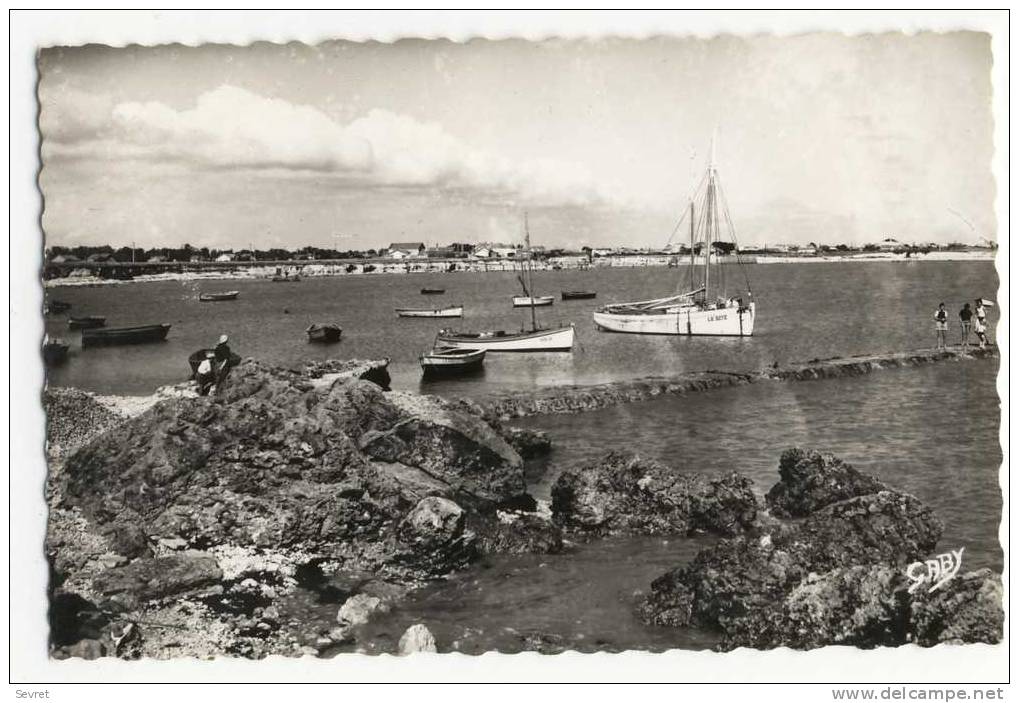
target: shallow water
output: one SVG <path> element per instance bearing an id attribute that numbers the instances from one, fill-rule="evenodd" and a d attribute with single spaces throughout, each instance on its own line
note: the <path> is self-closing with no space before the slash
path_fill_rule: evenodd
<path id="1" fill-rule="evenodd" d="M 149 282 L 107 286 L 49 288 L 47 296 L 72 303 L 73 315 L 106 315 L 108 327 L 167 322 L 173 325 L 166 343 L 81 350 L 78 333 L 67 331 L 65 315 L 47 318 L 46 332 L 73 342 L 69 362 L 51 372 L 50 382 L 110 394 L 148 394 L 158 386 L 183 380 L 188 374 L 187 356 L 198 348 L 211 346 L 221 333 L 229 333 L 234 351 L 272 363 L 290 364 L 326 358 L 390 357 L 394 387 L 442 394 L 481 395 L 494 388 L 527 388 L 536 385 L 587 383 L 708 369 L 755 369 L 769 364 L 925 347 L 933 345 L 932 312 L 943 299 L 953 315 L 963 302 L 979 296 L 994 298 L 998 280 L 991 262 L 865 263 L 775 264 L 747 266 L 759 311 L 753 339 L 654 337 L 597 332 L 590 311 L 607 302 L 648 298 L 673 292 L 683 271 L 659 267 L 535 273 L 535 291 L 554 294 L 567 289 L 591 289 L 599 292 L 596 300 L 560 301 L 536 313 L 545 324 L 573 321 L 578 331 L 574 353 L 489 354 L 482 375 L 422 383 L 418 355 L 430 347 L 437 331 L 444 327 L 519 329 L 529 323 L 529 310 L 512 309 L 511 296 L 519 292 L 514 273 L 398 274 L 306 279 L 296 285 L 258 281 Z M 432 307 L 462 302 L 466 307 L 464 320 L 399 319 L 392 310 L 396 307 Z M 342 342 L 325 346 L 309 344 L 303 331 L 312 322 L 336 322 L 344 328 Z M 200 303 L 199 291 L 240 290 L 240 298 L 234 302 Z M 421 296 L 421 287 L 445 287 L 444 296 Z M 731 282 L 740 278 L 735 268 L 726 274 Z M 989 309 L 993 324 L 999 309 Z"/>

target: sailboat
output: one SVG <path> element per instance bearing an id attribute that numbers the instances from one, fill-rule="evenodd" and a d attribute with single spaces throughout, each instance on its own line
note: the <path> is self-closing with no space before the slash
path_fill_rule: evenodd
<path id="1" fill-rule="evenodd" d="M 715 165 L 713 139 L 711 155 L 706 173 L 674 231 L 679 231 L 685 217 L 689 217 L 690 261 L 686 290 L 667 297 L 602 306 L 592 314 L 596 327 L 607 331 L 638 334 L 726 336 L 751 336 L 754 330 L 756 307 L 735 239 L 735 232 Z M 731 247 L 746 283 L 746 297 L 728 294 L 725 278 L 725 266 L 719 262 L 720 253 L 729 248 L 722 238 L 723 221 L 732 243 Z"/>
<path id="2" fill-rule="evenodd" d="M 551 328 L 539 327 L 535 310 L 536 307 L 549 304 L 541 302 L 542 298 L 533 296 L 533 265 L 527 216 L 525 212 L 524 222 L 526 249 L 528 256 L 523 265 L 526 282 L 521 281 L 529 301 L 526 306 L 530 308 L 531 329 L 518 332 L 496 331 L 466 332 L 443 330 L 438 333 L 435 342 L 435 348 L 444 347 L 504 352 L 572 351 L 575 331 L 573 324 Z"/>

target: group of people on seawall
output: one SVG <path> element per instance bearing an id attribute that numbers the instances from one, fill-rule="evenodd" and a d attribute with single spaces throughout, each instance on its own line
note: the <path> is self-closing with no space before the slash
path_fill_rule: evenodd
<path id="1" fill-rule="evenodd" d="M 985 348 L 989 342 L 987 336 L 986 306 L 993 306 L 992 302 L 977 297 L 973 308 L 968 301 L 958 313 L 961 331 L 960 346 L 966 348 L 970 347 L 970 334 L 975 333 L 980 349 Z M 937 339 L 937 350 L 947 349 L 948 319 L 948 314 L 945 303 L 941 302 L 934 316 Z"/>

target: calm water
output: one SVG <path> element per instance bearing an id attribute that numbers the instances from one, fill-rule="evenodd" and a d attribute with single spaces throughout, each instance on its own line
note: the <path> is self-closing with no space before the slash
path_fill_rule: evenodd
<path id="1" fill-rule="evenodd" d="M 186 359 L 196 349 L 212 345 L 222 332 L 230 335 L 232 348 L 239 354 L 283 364 L 333 357 L 390 357 L 395 388 L 477 396 L 494 387 L 526 388 L 538 384 L 588 383 L 709 368 L 750 369 L 773 363 L 931 346 L 934 340 L 931 319 L 937 303 L 945 300 L 952 315 L 967 299 L 994 297 L 998 281 L 991 262 L 774 264 L 747 267 L 758 304 L 757 328 L 752 339 L 648 337 L 597 332 L 591 320 L 591 310 L 606 302 L 649 298 L 673 291 L 680 273 L 666 268 L 616 269 L 535 273 L 535 290 L 557 295 L 563 289 L 597 289 L 597 300 L 557 302 L 553 307 L 537 310 L 541 322 L 574 322 L 578 330 L 574 353 L 488 355 L 483 376 L 422 385 L 417 356 L 430 347 L 437 331 L 444 326 L 515 329 L 529 323 L 529 311 L 512 309 L 510 298 L 520 290 L 512 273 L 469 273 L 362 276 L 308 279 L 296 284 L 249 281 L 156 282 L 96 287 L 66 287 L 49 290 L 47 295 L 72 303 L 74 315 L 106 315 L 109 327 L 166 322 L 174 325 L 163 344 L 81 350 L 78 333 L 66 330 L 66 317 L 47 318 L 46 332 L 74 342 L 68 364 L 51 372 L 51 383 L 116 394 L 148 394 L 161 385 L 182 381 L 189 372 Z M 465 320 L 396 319 L 394 307 L 432 307 L 450 303 L 465 304 Z M 344 329 L 342 342 L 328 346 L 309 345 L 303 330 L 313 322 L 338 322 Z M 198 303 L 199 291 L 241 290 L 237 302 Z M 421 296 L 421 287 L 445 287 L 445 296 Z M 729 281 L 738 278 L 735 269 L 727 273 Z M 999 309 L 989 309 L 993 322 Z"/>
<path id="2" fill-rule="evenodd" d="M 482 377 L 421 385 L 417 357 L 444 324 L 519 329 L 529 315 L 509 305 L 517 286 L 512 274 L 434 274 L 312 279 L 295 284 L 248 281 L 137 284 L 51 290 L 49 295 L 72 303 L 74 314 L 106 314 L 110 326 L 170 321 L 174 326 L 165 344 L 73 351 L 67 365 L 53 372 L 51 382 L 108 393 L 141 394 L 187 377 L 186 356 L 226 331 L 238 353 L 281 364 L 335 357 L 391 357 L 394 387 L 437 393 L 480 395 L 492 388 L 593 382 L 711 368 L 752 369 L 773 363 L 932 346 L 931 316 L 938 302 L 946 301 L 952 316 L 965 300 L 996 295 L 997 278 L 992 264 L 980 262 L 762 265 L 749 268 L 760 312 L 754 339 L 640 337 L 596 332 L 590 319 L 591 309 L 607 301 L 648 298 L 674 289 L 677 272 L 659 268 L 537 273 L 538 293 L 575 288 L 597 289 L 597 301 L 561 302 L 538 313 L 545 322 L 572 321 L 577 325 L 578 345 L 573 354 L 489 355 Z M 831 452 L 932 505 L 947 527 L 940 548 L 965 547 L 964 569 L 1003 568 L 997 537 L 1002 501 L 997 479 L 1001 458 L 995 362 L 981 360 L 889 371 L 852 379 L 755 385 L 615 407 L 581 415 L 529 418 L 519 424 L 552 432 L 556 446 L 551 458 L 529 466 L 532 493 L 543 499 L 561 468 L 603 455 L 609 449 L 638 450 L 681 470 L 716 475 L 735 469 L 751 477 L 762 494 L 777 480 L 778 457 L 784 448 L 799 444 Z M 710 647 L 714 639 L 704 632 L 643 626 L 632 613 L 635 595 L 661 573 L 692 558 L 710 539 L 627 538 L 597 541 L 560 556 L 497 556 L 426 590 L 370 626 L 377 651 L 391 649 L 407 625 L 423 621 L 435 633 L 441 651 L 520 651 L 524 637 L 542 632 L 579 651 Z M 289 601 L 286 612 L 312 629 L 332 627 L 337 607 L 303 592 Z M 398 320 L 393 307 L 429 307 L 457 301 L 467 305 L 466 320 Z M 308 323 L 334 321 L 344 327 L 344 341 L 328 347 L 307 344 L 303 332 Z M 240 289 L 238 302 L 198 303 L 198 291 Z M 49 334 L 69 338 L 63 317 L 46 320 Z M 445 297 L 418 295 L 424 286 L 446 287 Z M 998 308 L 988 310 L 996 323 Z"/>

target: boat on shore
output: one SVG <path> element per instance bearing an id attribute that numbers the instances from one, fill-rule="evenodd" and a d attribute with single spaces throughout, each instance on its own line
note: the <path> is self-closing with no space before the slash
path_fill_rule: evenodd
<path id="1" fill-rule="evenodd" d="M 423 295 L 440 295 L 445 294 L 445 288 L 422 288 L 419 292 Z"/>
<path id="2" fill-rule="evenodd" d="M 459 318 L 463 317 L 464 307 L 460 305 L 441 308 L 429 309 L 399 308 L 395 309 L 397 316 L 403 318 Z"/>
<path id="3" fill-rule="evenodd" d="M 306 329 L 306 333 L 310 342 L 323 343 L 333 343 L 340 340 L 342 333 L 342 328 L 334 324 L 312 324 Z"/>
<path id="4" fill-rule="evenodd" d="M 201 293 L 199 296 L 199 301 L 204 302 L 209 302 L 228 301 L 237 299 L 240 291 L 232 291 L 205 293 Z"/>
<path id="5" fill-rule="evenodd" d="M 70 317 L 68 320 L 68 327 L 71 329 L 91 329 L 105 326 L 106 318 L 102 316 L 84 316 L 82 317 Z"/>
<path id="6" fill-rule="evenodd" d="M 524 221 L 524 230 L 526 249 L 522 254 L 528 255 L 522 265 L 526 281 L 523 276 L 518 276 L 530 309 L 531 329 L 518 332 L 497 331 L 469 331 L 441 330 L 436 337 L 435 347 L 448 347 L 499 352 L 520 352 L 571 351 L 574 343 L 575 331 L 573 324 L 551 328 L 539 327 L 535 307 L 550 304 L 555 299 L 550 296 L 542 296 L 548 299 L 550 303 L 540 303 L 536 302 L 540 297 L 533 296 L 533 272 L 532 255 L 527 217 L 525 212 Z"/>
<path id="7" fill-rule="evenodd" d="M 42 354 L 44 362 L 47 366 L 56 366 L 65 362 L 68 356 L 69 349 L 69 345 L 58 340 L 48 340 L 44 342 L 42 349 Z"/>
<path id="8" fill-rule="evenodd" d="M 690 264 L 687 268 L 687 292 L 654 299 L 606 305 L 593 312 L 593 320 L 600 330 L 634 334 L 708 336 L 753 336 L 757 305 L 753 302 L 748 277 L 743 269 L 732 221 L 715 167 L 713 142 L 706 176 L 690 200 L 689 208 L 677 224 L 675 231 L 679 231 L 685 218 L 689 218 Z M 729 294 L 725 279 L 725 266 L 718 258 L 733 252 L 746 284 L 746 301 L 741 294 Z M 729 243 L 721 240 L 721 230 L 723 221 L 729 231 Z"/>
<path id="9" fill-rule="evenodd" d="M 561 296 L 562 300 L 594 299 L 597 295 L 597 291 L 561 291 Z"/>
<path id="10" fill-rule="evenodd" d="M 512 300 L 514 307 L 540 307 L 553 305 L 555 300 L 554 296 L 514 296 Z"/>
<path id="11" fill-rule="evenodd" d="M 481 370 L 484 360 L 487 351 L 458 348 L 436 348 L 429 352 L 424 354 L 419 357 L 424 376 L 435 376 L 463 374 Z"/>
<path id="12" fill-rule="evenodd" d="M 149 343 L 164 341 L 172 325 L 164 324 L 149 325 L 119 328 L 108 328 L 86 329 L 82 330 L 82 347 L 122 345 Z"/>

